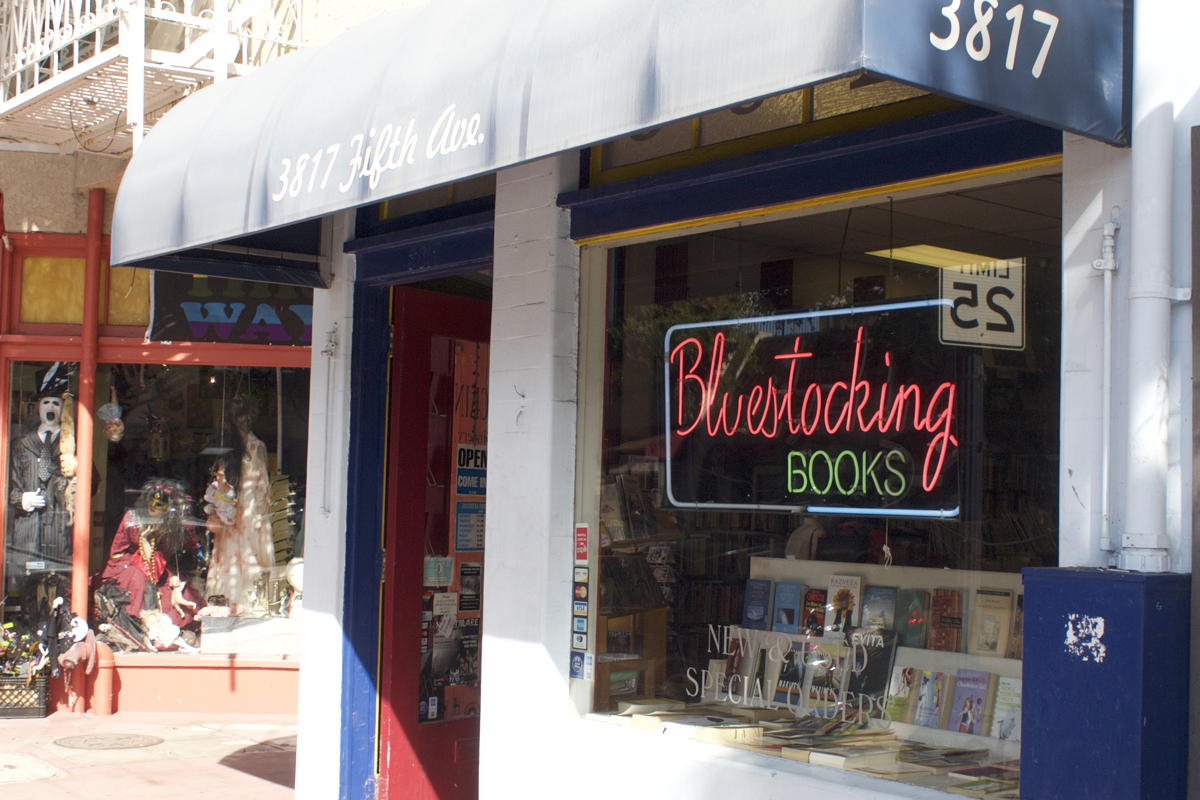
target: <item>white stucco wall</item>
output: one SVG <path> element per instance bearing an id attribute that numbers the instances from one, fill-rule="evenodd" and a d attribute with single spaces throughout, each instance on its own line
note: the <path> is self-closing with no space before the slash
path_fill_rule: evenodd
<path id="1" fill-rule="evenodd" d="M 299 725 L 295 788 L 297 800 L 323 800 L 339 796 L 339 775 L 341 763 L 341 694 L 343 642 L 343 607 L 350 392 L 353 385 L 350 374 L 353 310 L 354 256 L 342 254 L 334 257 L 332 286 L 328 289 L 314 291 L 312 368 L 310 374 L 310 409 L 304 551 L 305 565 L 302 607 L 302 640 L 298 711 Z M 330 236 L 336 243 L 344 242 L 353 227 L 353 210 L 335 216 Z"/>
<path id="2" fill-rule="evenodd" d="M 568 237 L 567 214 L 556 206 L 557 193 L 573 182 L 578 170 L 574 156 L 548 159 L 503 171 L 497 176 L 488 434 L 489 462 L 482 660 L 480 797 L 531 797 L 529 771 L 546 768 L 540 743 L 558 738 L 553 728 L 567 722 L 568 688 L 566 676 L 569 636 L 576 400 L 578 251 Z"/>
<path id="3" fill-rule="evenodd" d="M 1151 389 L 1132 372 L 1140 356 L 1130 316 L 1130 296 L 1150 289 L 1134 270 L 1152 260 L 1170 285 L 1153 289 L 1168 292 L 1191 288 L 1191 127 L 1200 124 L 1200 74 L 1185 36 L 1200 20 L 1200 12 L 1194 6 L 1149 2 L 1138 5 L 1139 42 L 1153 42 L 1155 46 L 1136 48 L 1133 148 L 1114 148 L 1073 135 L 1064 136 L 1063 238 L 1062 451 L 1060 494 L 1061 521 L 1060 558 L 1061 565 L 1107 566 L 1110 560 L 1099 549 L 1101 510 L 1100 496 L 1102 277 L 1090 264 L 1100 256 L 1101 229 L 1115 211 L 1119 225 L 1113 313 L 1113 413 L 1110 498 L 1112 533 L 1117 546 L 1124 531 L 1143 531 L 1147 501 L 1138 486 L 1130 486 L 1130 463 L 1143 455 L 1130 449 L 1150 434 L 1129 419 L 1131 399 Z M 1160 320 L 1169 342 L 1164 366 L 1167 446 L 1161 465 L 1161 489 L 1153 503 L 1163 506 L 1170 572 L 1190 572 L 1192 557 L 1192 414 L 1191 301 L 1167 303 Z"/>

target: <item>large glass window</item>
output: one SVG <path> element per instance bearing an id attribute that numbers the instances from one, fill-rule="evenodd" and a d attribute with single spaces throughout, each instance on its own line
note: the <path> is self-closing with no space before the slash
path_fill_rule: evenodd
<path id="1" fill-rule="evenodd" d="M 600 542 L 593 706 L 596 711 L 673 711 L 640 721 L 676 727 L 706 740 L 735 742 L 770 753 L 944 788 L 989 774 L 1015 790 L 1018 773 L 1022 602 L 1019 569 L 1057 562 L 1060 269 L 1060 178 L 1043 176 L 1005 184 L 907 198 L 613 249 L 607 260 L 607 330 L 600 445 L 594 517 Z"/>
<path id="2" fill-rule="evenodd" d="M 301 591 L 309 371 L 302 369 L 182 365 L 112 364 L 98 368 L 93 453 L 90 553 L 95 628 L 115 650 L 153 651 L 199 647 L 205 618 L 289 616 Z M 74 501 L 74 406 L 75 364 L 19 364 L 12 371 L 9 486 L 5 555 L 6 615 L 34 621 L 40 597 L 69 592 Z M 217 627 L 228 636 L 230 622 Z"/>

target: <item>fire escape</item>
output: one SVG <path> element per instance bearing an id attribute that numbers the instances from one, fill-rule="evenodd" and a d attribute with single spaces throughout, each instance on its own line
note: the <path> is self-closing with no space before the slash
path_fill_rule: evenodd
<path id="1" fill-rule="evenodd" d="M 245 73 L 301 45 L 301 0 L 0 0 L 0 147 L 66 154 L 80 150 L 127 157 L 139 144 L 146 131 L 179 100 L 207 84 Z"/>

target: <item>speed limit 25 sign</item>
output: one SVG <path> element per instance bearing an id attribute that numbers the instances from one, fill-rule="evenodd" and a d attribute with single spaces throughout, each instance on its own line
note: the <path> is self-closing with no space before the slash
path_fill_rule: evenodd
<path id="1" fill-rule="evenodd" d="M 939 337 L 942 344 L 1018 350 L 1023 349 L 1025 340 L 1025 259 L 1018 259 L 986 261 L 941 268 L 941 296 L 944 301 L 939 322 Z"/>

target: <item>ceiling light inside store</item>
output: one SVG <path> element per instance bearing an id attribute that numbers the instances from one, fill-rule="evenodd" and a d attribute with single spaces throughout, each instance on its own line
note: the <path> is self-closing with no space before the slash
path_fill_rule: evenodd
<path id="1" fill-rule="evenodd" d="M 989 263 L 1007 260 L 930 245 L 922 244 L 867 252 L 868 255 L 938 268 L 954 268 L 971 264 Z"/>

